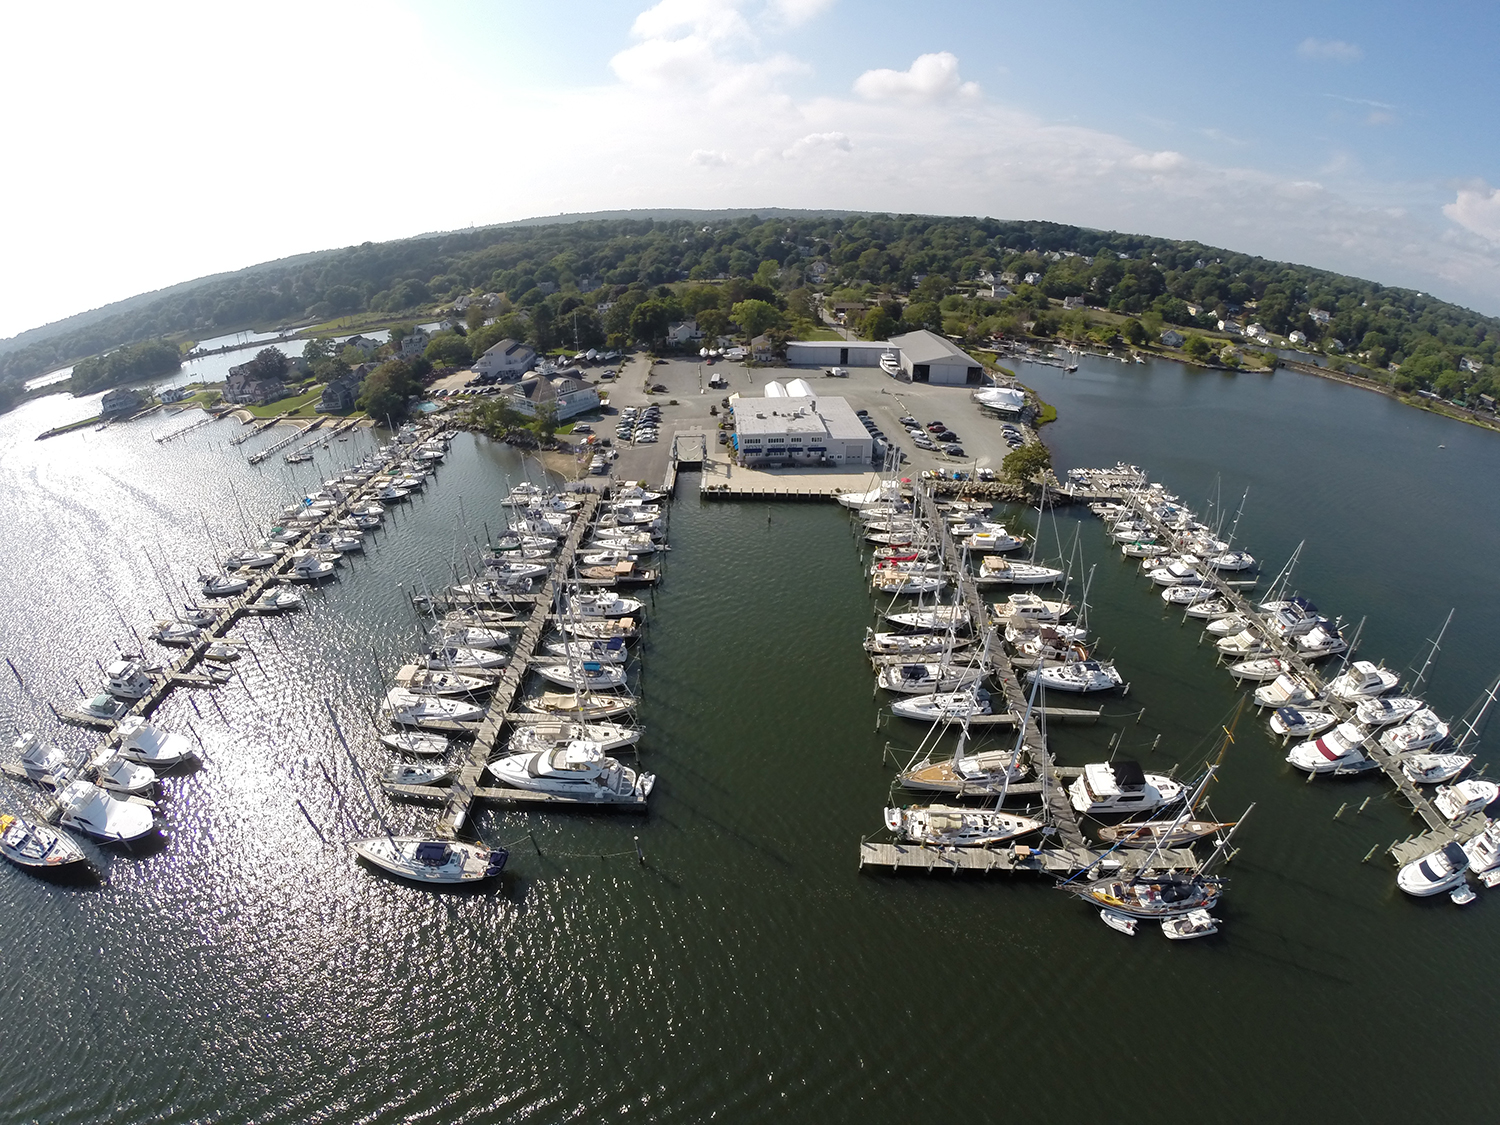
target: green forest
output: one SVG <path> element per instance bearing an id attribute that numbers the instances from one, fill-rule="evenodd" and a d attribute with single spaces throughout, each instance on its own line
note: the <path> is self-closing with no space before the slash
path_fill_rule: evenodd
<path id="1" fill-rule="evenodd" d="M 1091 311 L 1145 340 L 1169 325 L 1191 332 L 1214 329 L 1219 320 L 1256 323 L 1279 337 L 1301 332 L 1306 348 L 1346 357 L 1404 390 L 1427 390 L 1459 402 L 1494 390 L 1500 321 L 1414 291 L 1188 242 L 1040 222 L 888 215 L 727 217 L 705 212 L 701 217 L 568 222 L 484 228 L 305 255 L 174 288 L 156 299 L 133 298 L 121 312 L 103 310 L 79 326 L 24 333 L 25 346 L 0 346 L 0 396 L 27 378 L 86 356 L 103 357 L 82 367 L 87 387 L 136 377 L 135 364 L 165 363 L 169 344 L 252 326 L 322 323 L 348 313 L 379 313 L 412 319 L 473 297 L 466 326 L 435 336 L 426 358 L 439 365 L 464 362 L 504 336 L 521 338 L 543 349 L 661 342 L 671 322 L 692 315 L 706 332 L 801 334 L 815 326 L 814 294 L 864 305 L 860 327 L 871 335 L 925 326 L 974 343 L 995 336 L 1075 333 Z"/>
<path id="2" fill-rule="evenodd" d="M 180 351 L 174 344 L 154 340 L 122 347 L 101 356 L 81 360 L 74 367 L 71 383 L 73 393 L 80 394 L 130 381 L 166 374 L 179 369 L 181 365 Z"/>

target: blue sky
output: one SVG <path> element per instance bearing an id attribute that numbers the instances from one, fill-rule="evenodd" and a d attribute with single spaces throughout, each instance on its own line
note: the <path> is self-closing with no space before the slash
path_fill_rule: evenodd
<path id="1" fill-rule="evenodd" d="M 0 120 L 27 173 L 1 186 L 7 254 L 0 336 L 147 289 L 304 250 L 546 214 L 631 207 L 821 207 L 1038 218 L 1205 241 L 1423 289 L 1489 313 L 1500 310 L 1500 153 L 1494 56 L 1500 44 L 1500 6 L 1471 4 L 1162 4 L 970 2 L 856 3 L 849 0 L 678 0 L 552 4 L 328 0 L 311 6 L 271 1 L 247 9 L 162 1 L 129 8 L 84 4 L 62 38 L 44 10 L 8 14 L 9 38 L 39 44 L 0 75 Z"/>

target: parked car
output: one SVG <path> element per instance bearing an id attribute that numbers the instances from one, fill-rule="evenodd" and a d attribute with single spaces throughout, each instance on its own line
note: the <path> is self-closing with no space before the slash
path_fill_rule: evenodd
<path id="1" fill-rule="evenodd" d="M 578 423 L 573 426 L 573 432 L 575 433 L 588 435 L 593 433 L 593 429 L 591 425 L 587 423 Z"/>
<path id="2" fill-rule="evenodd" d="M 959 445 L 955 444 L 950 444 L 944 447 L 944 451 L 950 456 L 957 457 L 965 457 L 965 450 Z"/>

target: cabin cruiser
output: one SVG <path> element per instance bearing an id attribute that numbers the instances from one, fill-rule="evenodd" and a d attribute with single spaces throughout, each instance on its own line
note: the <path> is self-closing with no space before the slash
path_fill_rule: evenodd
<path id="1" fill-rule="evenodd" d="M 79 831 L 104 842 L 127 843 L 140 839 L 154 831 L 157 826 L 153 806 L 117 798 L 95 784 L 81 780 L 68 783 L 57 795 L 61 826 Z"/>
<path id="2" fill-rule="evenodd" d="M 960 540 L 958 545 L 963 549 L 975 552 L 998 553 L 1016 550 L 1025 546 L 1025 540 L 1010 534 L 1003 529 L 996 531 L 976 531 Z"/>
<path id="3" fill-rule="evenodd" d="M 202 635 L 202 629 L 198 626 L 185 622 L 164 619 L 156 622 L 148 636 L 159 644 L 170 646 L 192 646 Z"/>
<path id="4" fill-rule="evenodd" d="M 896 701 L 891 705 L 893 714 L 905 718 L 923 721 L 956 721 L 973 716 L 991 714 L 991 697 L 976 685 L 964 690 L 911 696 Z"/>
<path id="5" fill-rule="evenodd" d="M 559 617 L 578 616 L 588 618 L 633 616 L 643 610 L 643 603 L 635 599 L 622 597 L 608 591 L 578 592 L 569 594 L 559 613 Z"/>
<path id="6" fill-rule="evenodd" d="M 1401 760 L 1401 768 L 1406 777 L 1415 784 L 1440 784 L 1450 781 L 1470 765 L 1474 756 L 1458 753 L 1412 753 Z"/>
<path id="7" fill-rule="evenodd" d="M 269 550 L 246 549 L 236 550 L 224 559 L 225 568 L 231 570 L 240 568 L 259 569 L 273 565 L 279 558 L 278 554 Z"/>
<path id="8" fill-rule="evenodd" d="M 1110 690 L 1121 685 L 1124 680 L 1112 663 L 1089 659 L 1030 669 L 1026 674 L 1027 683 L 1038 684 L 1047 690 L 1080 693 Z"/>
<path id="9" fill-rule="evenodd" d="M 1149 576 L 1153 583 L 1164 586 L 1188 584 L 1193 585 L 1203 584 L 1204 579 L 1197 569 L 1198 561 L 1194 556 L 1184 556 L 1180 558 L 1169 560 L 1165 564 L 1150 571 Z"/>
<path id="10" fill-rule="evenodd" d="M 0 815 L 0 855 L 18 866 L 37 871 L 58 872 L 90 868 L 87 855 L 72 838 L 44 823 L 28 821 L 11 814 Z"/>
<path id="11" fill-rule="evenodd" d="M 654 786 L 654 774 L 637 771 L 606 755 L 593 742 L 573 741 L 557 747 L 534 752 L 508 755 L 489 763 L 487 768 L 500 786 L 542 793 L 567 800 L 589 803 L 644 803 Z"/>
<path id="12" fill-rule="evenodd" d="M 1423 701 L 1412 697 L 1400 696 L 1386 697 L 1379 696 L 1360 700 L 1355 708 L 1355 717 L 1358 722 L 1367 727 L 1382 727 L 1407 720 L 1425 707 Z"/>
<path id="13" fill-rule="evenodd" d="M 157 774 L 148 766 L 130 760 L 118 753 L 112 754 L 97 765 L 96 770 L 97 784 L 109 792 L 133 795 L 142 795 L 152 791 L 158 780 Z"/>
<path id="14" fill-rule="evenodd" d="M 1185 612 L 1187 617 L 1204 620 L 1214 621 L 1234 615 L 1236 611 L 1233 606 L 1228 600 L 1221 598 L 1216 598 L 1206 601 L 1201 601 L 1191 605 Z"/>
<path id="15" fill-rule="evenodd" d="M 1291 765 L 1312 774 L 1338 772 L 1367 765 L 1369 761 L 1362 748 L 1370 737 L 1353 722 L 1344 722 L 1328 733 L 1294 746 L 1285 758 Z"/>
<path id="16" fill-rule="evenodd" d="M 889 807 L 884 810 L 885 826 L 902 840 L 923 845 L 942 847 L 989 847 L 1041 830 L 1043 822 L 1036 819 L 995 810 L 984 810 L 944 805 L 929 805 L 906 808 Z"/>
<path id="17" fill-rule="evenodd" d="M 1323 619 L 1307 632 L 1295 636 L 1296 651 L 1309 661 L 1343 653 L 1348 647 L 1337 626 Z"/>
<path id="18" fill-rule="evenodd" d="M 245 577 L 219 574 L 200 575 L 200 590 L 205 597 L 225 597 L 240 593 L 248 588 L 249 579 Z"/>
<path id="19" fill-rule="evenodd" d="M 988 554 L 982 559 L 977 581 L 981 584 L 1010 585 L 1043 585 L 1056 583 L 1063 578 L 1063 572 L 1059 569 L 1027 563 L 1014 562 Z"/>
<path id="20" fill-rule="evenodd" d="M 44 741 L 34 732 L 27 732 L 19 737 L 12 745 L 12 751 L 18 754 L 21 766 L 28 779 L 35 781 L 54 781 L 68 773 L 70 764 L 63 751 L 54 743 Z"/>
<path id="21" fill-rule="evenodd" d="M 259 615 L 276 614 L 300 608 L 304 605 L 303 595 L 294 589 L 286 588 L 271 588 L 266 590 L 257 598 L 245 607 L 247 612 Z"/>
<path id="22" fill-rule="evenodd" d="M 1272 681 L 1290 670 L 1290 665 L 1282 659 L 1271 657 L 1261 657 L 1230 665 L 1228 669 L 1232 677 L 1242 681 L 1261 682 Z"/>
<path id="23" fill-rule="evenodd" d="M 968 608 L 960 605 L 934 606 L 930 608 L 883 614 L 886 620 L 909 629 L 928 632 L 967 631 L 971 624 Z"/>
<path id="24" fill-rule="evenodd" d="M 1277 709 L 1268 724 L 1274 733 L 1285 738 L 1295 737 L 1305 739 L 1313 737 L 1334 726 L 1339 722 L 1338 716 L 1331 711 L 1311 710 L 1305 708 L 1286 706 Z"/>
<path id="25" fill-rule="evenodd" d="M 598 748 L 601 753 L 607 753 L 634 745 L 639 742 L 643 732 L 638 728 L 610 722 L 578 722 L 569 719 L 516 724 L 507 744 L 507 753 L 531 753 L 566 745 L 573 742 L 585 742 Z"/>
<path id="26" fill-rule="evenodd" d="M 1055 623 L 1072 611 L 1072 605 L 1064 600 L 1046 600 L 1033 593 L 1018 593 L 1009 595 L 1004 603 L 995 603 L 992 608 L 996 618 L 1008 622 Z"/>
<path id="27" fill-rule="evenodd" d="M 1484 830 L 1463 845 L 1466 854 L 1470 861 L 1470 870 L 1476 874 L 1487 887 L 1493 887 L 1500 883 L 1500 873 L 1495 870 L 1500 867 L 1500 820 L 1488 819 Z"/>
<path id="28" fill-rule="evenodd" d="M 877 684 L 885 690 L 900 694 L 913 695 L 947 692 L 979 683 L 983 676 L 983 669 L 975 666 L 936 662 L 891 664 L 881 668 L 877 676 Z"/>
<path id="29" fill-rule="evenodd" d="M 1222 654 L 1243 657 L 1252 657 L 1271 651 L 1269 644 L 1258 631 L 1250 626 L 1235 634 L 1219 638 L 1215 643 L 1216 650 Z"/>
<path id="30" fill-rule="evenodd" d="M 80 701 L 74 707 L 80 714 L 92 719 L 111 721 L 119 719 L 128 710 L 128 704 L 117 699 L 107 693 L 103 693 Z"/>
<path id="31" fill-rule="evenodd" d="M 1314 605 L 1303 598 L 1295 596 L 1284 601 L 1264 603 L 1260 608 L 1267 613 L 1265 623 L 1268 630 L 1278 637 L 1290 638 L 1312 630 L 1323 620 Z"/>
<path id="32" fill-rule="evenodd" d="M 122 659 L 111 663 L 105 670 L 106 678 L 106 690 L 117 698 L 129 700 L 139 700 L 150 692 L 153 686 L 153 681 L 138 662 L 126 659 Z"/>
<path id="33" fill-rule="evenodd" d="M 1253 701 L 1257 706 L 1278 709 L 1285 707 L 1297 707 L 1317 701 L 1317 696 L 1301 678 L 1290 674 L 1282 674 L 1269 684 L 1257 688 L 1253 694 Z"/>
<path id="34" fill-rule="evenodd" d="M 392 875 L 418 884 L 443 885 L 476 882 L 498 877 L 508 858 L 506 850 L 452 840 L 408 837 L 381 836 L 350 843 L 349 847 L 357 857 Z"/>
<path id="35" fill-rule="evenodd" d="M 1176 917 L 1162 920 L 1160 924 L 1163 935 L 1170 940 L 1187 940 L 1208 936 L 1218 932 L 1219 919 L 1212 917 L 1207 909 L 1197 909 Z"/>
<path id="36" fill-rule="evenodd" d="M 1151 541 L 1132 541 L 1121 545 L 1121 554 L 1126 557 L 1137 558 L 1148 560 L 1160 559 L 1170 554 L 1172 549 L 1164 545 Z"/>
<path id="37" fill-rule="evenodd" d="M 1234 613 L 1228 616 L 1211 620 L 1205 628 L 1205 632 L 1214 636 L 1221 637 L 1236 634 L 1250 627 L 1253 621 L 1243 613 Z"/>
<path id="38" fill-rule="evenodd" d="M 417 694 L 401 688 L 393 688 L 385 695 L 385 707 L 395 725 L 418 726 L 434 722 L 457 723 L 479 723 L 485 716 L 485 707 L 465 700 Z"/>
<path id="39" fill-rule="evenodd" d="M 1088 764 L 1068 788 L 1071 803 L 1078 812 L 1092 815 L 1147 812 L 1171 803 L 1182 795 L 1185 787 L 1165 775 L 1148 774 L 1134 761 L 1118 759 L 1113 762 Z"/>
<path id="40" fill-rule="evenodd" d="M 1451 823 L 1456 823 L 1474 813 L 1484 810 L 1500 796 L 1500 783 L 1478 778 L 1471 778 L 1454 784 L 1438 787 L 1433 802 L 1434 807 Z"/>
<path id="41" fill-rule="evenodd" d="M 1397 885 L 1405 893 L 1418 897 L 1428 897 L 1454 888 L 1465 880 L 1470 864 L 1469 858 L 1460 843 L 1450 842 L 1436 851 L 1401 868 L 1397 876 Z"/>
<path id="42" fill-rule="evenodd" d="M 579 662 L 533 665 L 533 671 L 554 683 L 578 691 L 604 689 L 624 686 L 627 678 L 625 670 L 621 667 L 602 664 L 596 661 Z"/>
<path id="43" fill-rule="evenodd" d="M 334 576 L 336 565 L 333 561 L 325 559 L 317 552 L 309 551 L 298 552 L 288 576 L 292 581 L 303 582 L 315 582 L 329 579 Z"/>
<path id="44" fill-rule="evenodd" d="M 1406 754 L 1424 750 L 1446 739 L 1449 734 L 1449 725 L 1428 708 L 1424 707 L 1416 712 L 1405 722 L 1384 732 L 1379 739 L 1380 744 L 1389 751 L 1396 754 Z"/>
<path id="45" fill-rule="evenodd" d="M 1355 661 L 1352 666 L 1328 683 L 1327 691 L 1331 697 L 1352 706 L 1365 699 L 1381 695 L 1397 686 L 1400 677 L 1395 673 L 1379 667 L 1368 661 Z"/>
<path id="46" fill-rule="evenodd" d="M 430 650 L 422 659 L 429 669 L 453 671 L 467 670 L 471 671 L 503 668 L 508 663 L 508 657 L 493 650 L 454 646 L 444 646 Z"/>
<path id="47" fill-rule="evenodd" d="M 115 733 L 121 737 L 118 753 L 129 760 L 141 763 L 156 769 L 170 769 L 193 756 L 192 745 L 185 736 L 159 730 L 139 717 L 132 717 L 121 722 Z"/>
<path id="48" fill-rule="evenodd" d="M 629 658 L 629 652 L 624 639 L 616 637 L 608 640 L 578 640 L 546 643 L 545 648 L 549 654 L 567 659 L 586 661 L 595 661 L 607 664 L 625 664 Z"/>

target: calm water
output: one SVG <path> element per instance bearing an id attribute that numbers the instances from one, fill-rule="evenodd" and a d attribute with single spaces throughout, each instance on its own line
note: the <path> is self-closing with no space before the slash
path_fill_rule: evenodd
<path id="1" fill-rule="evenodd" d="M 0 976 L 12 1044 L 0 1064 L 3 1119 L 59 1121 L 765 1120 L 895 1122 L 955 1113 L 1121 1113 L 1109 1092 L 1131 1083 L 1126 1120 L 1175 1117 L 1182 1098 L 1218 1119 L 1430 1120 L 1438 1073 L 1445 1114 L 1479 1119 L 1496 1094 L 1485 981 L 1495 968 L 1496 905 L 1405 900 L 1388 864 L 1359 858 L 1416 828 L 1376 780 L 1302 782 L 1255 721 L 1243 721 L 1214 803 L 1224 817 L 1258 801 L 1234 864 L 1221 937 L 1186 945 L 1110 932 L 1085 908 L 1041 882 L 859 875 L 855 846 L 878 828 L 891 777 L 883 747 L 912 748 L 921 730 L 879 716 L 858 642 L 871 612 L 848 519 L 831 505 L 699 505 L 688 477 L 672 517 L 672 549 L 641 648 L 643 763 L 660 777 L 649 818 L 492 812 L 478 821 L 485 838 L 513 847 L 501 890 L 432 896 L 367 874 L 318 839 L 294 805 L 300 798 L 332 841 L 373 822 L 323 702 L 329 699 L 358 759 L 381 765 L 367 715 L 390 668 L 417 636 L 404 591 L 442 578 L 501 515 L 496 498 L 523 468 L 507 450 L 463 437 L 423 498 L 404 509 L 300 616 L 241 627 L 254 652 L 224 690 L 173 694 L 160 719 L 204 739 L 204 767 L 167 783 L 168 843 L 153 855 L 108 857 L 105 888 L 58 889 L 0 868 Z M 1231 511 L 1250 487 L 1239 538 L 1274 568 L 1305 538 L 1296 585 L 1331 613 L 1368 618 L 1362 652 L 1404 666 L 1458 605 L 1428 696 L 1444 714 L 1461 712 L 1500 668 L 1492 585 L 1500 439 L 1304 376 L 1226 376 L 1086 361 L 1079 373 L 1022 370 L 1062 415 L 1047 435 L 1061 466 L 1136 461 L 1197 505 L 1215 491 Z M 219 427 L 158 447 L 142 424 L 30 442 L 78 407 L 58 396 L 0 417 L 0 485 L 7 499 L 0 560 L 10 578 L 0 640 L 37 699 L 67 703 L 167 600 L 150 559 L 169 562 L 171 585 L 330 466 L 247 468 Z M 1096 761 L 1114 737 L 1151 767 L 1200 761 L 1237 698 L 1228 676 L 1107 544 L 1098 522 L 1062 513 L 1042 525 L 1044 545 L 1079 543 L 1094 571 L 1091 623 L 1133 684 L 1098 726 L 1052 731 L 1062 761 Z M 19 724 L 44 723 L 42 711 L 10 682 L 0 704 Z M 430 823 L 431 811 L 385 807 L 397 824 Z M 321 455 L 352 461 L 371 439 L 363 436 Z M 1333 821 L 1338 804 L 1368 797 L 1365 813 Z M 87 747 L 86 734 L 61 728 L 67 747 Z"/>

